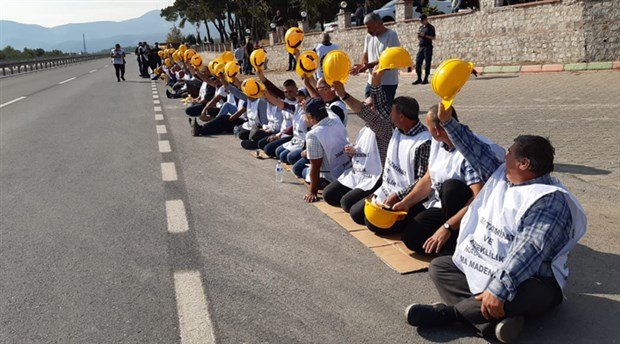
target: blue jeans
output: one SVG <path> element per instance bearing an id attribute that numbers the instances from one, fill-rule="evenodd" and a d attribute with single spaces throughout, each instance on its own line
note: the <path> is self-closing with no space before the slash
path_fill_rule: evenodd
<path id="1" fill-rule="evenodd" d="M 267 141 L 268 137 L 262 139 L 258 141 L 259 148 L 263 149 L 263 150 L 268 156 L 272 157 L 276 157 L 276 149 L 283 145 L 284 143 L 289 142 L 292 138 L 293 137 L 289 137 L 283 138 L 270 142 Z"/>
<path id="2" fill-rule="evenodd" d="M 396 90 L 398 86 L 399 85 L 382 85 L 381 87 L 383 90 L 389 106 L 391 106 L 392 102 L 395 97 Z M 370 95 L 370 90 L 371 86 L 370 84 L 366 84 L 365 91 L 365 98 L 368 98 Z"/>
<path id="3" fill-rule="evenodd" d="M 297 149 L 293 151 L 288 151 L 290 150 L 285 149 L 283 145 L 282 145 L 277 148 L 275 152 L 280 161 L 289 164 L 293 164 L 302 157 L 301 156 L 302 149 Z"/>
<path id="4" fill-rule="evenodd" d="M 218 116 L 221 115 L 231 115 L 237 112 L 237 106 L 227 102 L 228 103 L 224 103 L 220 109 Z"/>
<path id="5" fill-rule="evenodd" d="M 310 161 L 306 158 L 301 158 L 295 162 L 292 168 L 293 173 L 299 178 L 305 178 L 306 174 L 307 174 L 309 169 L 309 168 L 305 165 L 310 163 Z"/>

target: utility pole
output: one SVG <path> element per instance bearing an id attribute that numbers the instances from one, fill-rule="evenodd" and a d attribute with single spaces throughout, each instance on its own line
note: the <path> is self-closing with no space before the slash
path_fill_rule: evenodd
<path id="1" fill-rule="evenodd" d="M 83 32 L 83 54 L 86 54 L 86 44 L 85 39 L 85 35 Z"/>

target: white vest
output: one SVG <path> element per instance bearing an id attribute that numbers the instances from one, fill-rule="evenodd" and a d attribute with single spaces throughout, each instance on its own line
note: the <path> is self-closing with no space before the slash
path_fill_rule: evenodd
<path id="1" fill-rule="evenodd" d="M 281 127 L 281 124 L 283 120 L 282 110 L 280 110 L 277 106 L 267 103 L 267 117 L 268 123 L 263 125 L 263 130 L 269 131 L 275 133 L 279 131 Z"/>
<path id="2" fill-rule="evenodd" d="M 333 119 L 340 121 L 345 127 L 347 126 L 348 118 L 348 113 L 347 108 L 345 104 L 342 100 L 338 100 L 329 104 L 327 107 L 328 116 Z M 343 110 L 344 115 L 343 119 L 339 119 L 341 118 L 332 110 L 335 107 L 339 107 Z"/>
<path id="3" fill-rule="evenodd" d="M 505 178 L 505 164 L 502 164 L 493 174 L 471 204 L 461 222 L 456 251 L 453 256 L 453 260 L 456 265 L 466 276 L 470 290 L 474 295 L 485 290 L 496 272 L 500 269 L 513 241 L 522 218 L 526 211 L 537 201 L 542 197 L 553 192 L 562 191 L 570 209 L 572 217 L 572 224 L 570 240 L 552 260 L 552 269 L 555 277 L 560 287 L 564 288 L 569 273 L 567 265 L 568 254 L 578 241 L 585 234 L 587 220 L 583 209 L 576 198 L 556 179 L 552 177 L 554 185 L 538 184 L 511 187 Z"/>
<path id="4" fill-rule="evenodd" d="M 376 138 L 375 132 L 368 127 L 363 127 L 359 132 L 357 136 L 355 146 L 356 152 L 351 161 L 352 167 L 346 170 L 338 179 L 341 184 L 351 189 L 360 189 L 366 191 L 371 190 L 381 177 L 382 169 L 382 165 Z"/>
<path id="5" fill-rule="evenodd" d="M 441 203 L 439 193 L 444 182 L 450 179 L 455 179 L 465 181 L 464 176 L 462 173 L 461 167 L 465 160 L 464 156 L 456 148 L 450 152 L 443 148 L 441 142 L 432 138 L 429 158 L 429 163 L 428 170 L 430 175 L 432 186 L 432 190 L 428 201 L 423 204 L 427 208 L 441 208 Z M 500 161 L 504 161 L 504 156 L 503 149 L 489 139 L 481 135 L 475 135 L 482 141 L 491 147 Z"/>
<path id="6" fill-rule="evenodd" d="M 431 138 L 430 133 L 426 130 L 414 136 L 408 136 L 401 133 L 398 129 L 394 129 L 392 137 L 389 144 L 383 174 L 383 182 L 381 187 L 375 191 L 376 201 L 379 203 L 383 202 L 388 196 L 397 192 L 415 183 L 414 168 L 415 152 L 418 147 Z"/>
<path id="7" fill-rule="evenodd" d="M 349 144 L 346 128 L 342 124 L 339 119 L 333 121 L 334 125 L 317 125 L 307 134 L 314 136 L 320 143 L 324 151 L 323 164 L 321 167 L 321 173 L 324 178 L 331 182 L 337 180 L 343 172 L 351 166 L 351 161 L 349 157 L 344 151 L 344 147 Z M 323 168 L 326 165 L 330 167 L 327 169 Z M 327 164 L 324 163 L 327 159 Z"/>
<path id="8" fill-rule="evenodd" d="M 292 121 L 293 115 L 294 114 L 289 111 L 285 110 L 282 110 L 282 121 L 280 129 L 280 133 L 281 133 L 283 138 L 286 137 L 291 136 L 283 133 L 287 129 L 292 126 Z M 284 102 L 292 105 L 296 105 L 297 104 L 295 100 L 292 100 L 284 99 Z"/>
<path id="9" fill-rule="evenodd" d="M 305 119 L 303 108 L 301 105 L 297 104 L 295 110 L 292 120 L 293 128 L 293 137 L 291 141 L 285 143 L 283 146 L 286 150 L 293 151 L 299 149 L 303 149 L 305 144 L 305 140 L 307 129 L 307 125 Z"/>
<path id="10" fill-rule="evenodd" d="M 259 104 L 259 99 L 252 100 L 248 99 L 246 102 L 247 109 L 246 113 L 247 121 L 243 123 L 242 128 L 247 130 L 251 130 L 254 125 L 260 125 L 259 110 L 258 112 Z"/>

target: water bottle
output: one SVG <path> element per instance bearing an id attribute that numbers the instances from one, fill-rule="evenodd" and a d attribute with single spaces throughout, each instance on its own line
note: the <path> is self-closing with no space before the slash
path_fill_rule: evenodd
<path id="1" fill-rule="evenodd" d="M 276 182 L 282 183 L 283 181 L 283 177 L 284 173 L 282 165 L 280 161 L 278 161 L 275 167 L 275 172 Z"/>
<path id="2" fill-rule="evenodd" d="M 233 131 L 235 138 L 239 138 L 240 128 L 240 126 L 237 125 L 236 127 L 235 125 Z"/>

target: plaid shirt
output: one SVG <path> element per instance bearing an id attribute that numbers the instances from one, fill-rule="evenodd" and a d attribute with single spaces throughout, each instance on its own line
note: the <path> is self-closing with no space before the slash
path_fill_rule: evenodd
<path id="1" fill-rule="evenodd" d="M 562 192 L 558 191 L 546 195 L 537 200 L 524 214 L 519 224 L 516 235 L 501 268 L 496 274 L 487 288 L 492 294 L 501 299 L 510 301 L 514 299 L 517 287 L 526 280 L 534 276 L 553 277 L 551 265 L 553 259 L 564 246 L 569 242 L 572 224 L 572 219 L 569 207 Z M 496 157 L 488 145 L 482 143 L 467 127 L 453 120 L 443 125 L 453 143 L 478 172 L 485 183 L 502 163 Z M 547 174 L 517 185 L 509 184 L 514 188 L 534 184 L 552 184 L 551 175 Z"/>

